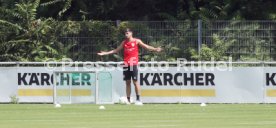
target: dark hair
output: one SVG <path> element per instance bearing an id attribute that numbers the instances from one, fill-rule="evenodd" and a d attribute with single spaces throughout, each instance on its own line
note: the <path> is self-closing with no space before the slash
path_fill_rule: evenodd
<path id="1" fill-rule="evenodd" d="M 123 31 L 126 32 L 134 32 L 129 28 L 127 28 Z"/>

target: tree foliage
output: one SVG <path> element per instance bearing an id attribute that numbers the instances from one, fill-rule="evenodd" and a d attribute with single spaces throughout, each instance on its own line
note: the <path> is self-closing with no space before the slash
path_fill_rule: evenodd
<path id="1" fill-rule="evenodd" d="M 0 9 L 4 15 L 0 20 L 1 34 L 0 40 L 1 58 L 0 56 L 1 61 L 42 61 L 48 58 L 59 58 L 60 54 L 55 46 L 55 36 L 51 34 L 53 28 L 52 24 L 56 21 L 50 18 L 46 19 L 46 18 L 37 19 L 37 10 L 40 4 L 40 0 L 33 0 L 31 1 L 24 1 L 14 4 L 14 7 L 8 8 L 2 8 Z"/>
<path id="2" fill-rule="evenodd" d="M 263 54 L 263 49 L 267 48 L 269 42 L 275 43 L 274 39 L 263 39 L 256 36 L 247 40 L 242 44 L 237 41 L 237 35 L 245 34 L 250 35 L 258 34 L 257 29 L 263 27 L 257 24 L 249 26 L 243 24 L 243 28 L 248 29 L 248 31 L 239 32 L 239 28 L 235 31 L 229 30 L 229 26 L 241 26 L 235 22 L 238 20 L 276 20 L 276 9 L 274 6 L 276 3 L 274 0 L 213 0 L 209 1 L 201 0 L 42 0 L 0 0 L 0 50 L 0 61 L 43 61 L 52 58 L 58 60 L 64 57 L 69 57 L 75 60 L 119 60 L 123 59 L 119 55 L 107 56 L 102 58 L 96 57 L 96 52 L 100 50 L 107 50 L 116 47 L 123 38 L 121 32 L 122 28 L 131 27 L 137 30 L 136 35 L 138 37 L 154 46 L 163 46 L 165 52 L 158 54 L 154 54 L 150 52 L 142 51 L 140 57 L 146 61 L 152 58 L 159 60 L 175 61 L 177 57 L 184 57 L 197 60 L 210 60 L 210 56 L 216 59 L 222 59 L 231 55 L 236 60 L 252 60 L 255 56 L 259 60 L 265 60 L 269 57 Z M 221 32 L 210 35 L 212 42 L 204 42 L 200 53 L 190 44 L 196 42 L 186 37 L 195 37 L 197 29 L 193 22 L 200 19 L 209 26 L 212 26 L 211 22 L 215 20 L 232 20 L 234 22 L 223 28 Z M 172 24 L 166 24 L 163 26 L 166 32 L 159 34 L 157 22 L 152 22 L 148 23 L 142 22 L 130 22 L 133 21 L 183 21 L 186 23 Z M 228 51 L 236 44 L 247 47 L 241 47 L 238 52 L 243 50 L 252 52 L 251 56 L 239 55 L 234 54 Z M 224 38 L 222 34 L 233 35 L 233 38 Z M 119 23 L 108 22 L 118 20 L 124 21 Z M 272 33 L 267 31 L 263 33 Z"/>

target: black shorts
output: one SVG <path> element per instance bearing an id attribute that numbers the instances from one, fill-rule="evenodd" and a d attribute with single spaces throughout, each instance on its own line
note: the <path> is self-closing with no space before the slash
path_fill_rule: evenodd
<path id="1" fill-rule="evenodd" d="M 132 65 L 134 66 L 124 66 L 123 69 L 124 80 L 132 80 L 130 79 L 134 80 L 137 80 L 138 78 L 138 69 L 137 65 Z"/>

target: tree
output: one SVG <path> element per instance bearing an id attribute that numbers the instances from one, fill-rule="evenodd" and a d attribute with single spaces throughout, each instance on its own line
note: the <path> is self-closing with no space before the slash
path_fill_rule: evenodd
<path id="1" fill-rule="evenodd" d="M 1 51 L 0 60 L 3 61 L 42 61 L 48 58 L 56 57 L 56 59 L 60 55 L 54 46 L 56 45 L 55 38 L 54 36 L 50 34 L 52 28 L 51 24 L 55 21 L 51 18 L 45 19 L 46 18 L 37 19 L 37 9 L 40 3 L 40 0 L 32 0 L 34 1 L 22 2 L 16 3 L 11 9 L 7 8 L 0 8 L 0 10 L 4 15 L 0 20 L 0 25 L 1 29 L 0 36 L 0 47 Z"/>

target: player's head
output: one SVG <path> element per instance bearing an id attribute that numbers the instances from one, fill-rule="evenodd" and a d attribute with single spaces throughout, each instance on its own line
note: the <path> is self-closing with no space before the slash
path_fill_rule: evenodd
<path id="1" fill-rule="evenodd" d="M 132 37 L 133 33 L 131 29 L 130 28 L 126 28 L 124 31 L 125 37 L 128 39 Z"/>

